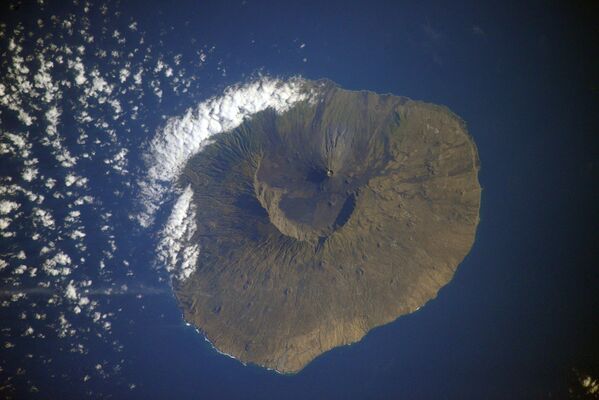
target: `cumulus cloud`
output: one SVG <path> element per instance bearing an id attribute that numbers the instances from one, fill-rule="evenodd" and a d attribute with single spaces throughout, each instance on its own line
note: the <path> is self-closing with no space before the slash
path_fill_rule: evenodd
<path id="1" fill-rule="evenodd" d="M 54 229 L 55 225 L 54 219 L 52 215 L 49 211 L 42 209 L 38 208 L 34 208 L 33 211 L 34 222 L 34 226 L 38 226 L 40 224 L 45 227 L 50 229 Z"/>
<path id="2" fill-rule="evenodd" d="M 68 299 L 72 300 L 76 300 L 78 296 L 77 293 L 77 291 L 74 285 L 72 279 L 67 286 L 65 290 L 65 297 Z"/>
<path id="3" fill-rule="evenodd" d="M 29 182 L 36 178 L 38 174 L 38 168 L 26 167 L 22 173 L 22 179 Z"/>
<path id="4" fill-rule="evenodd" d="M 77 57 L 75 61 L 73 61 L 69 60 L 68 65 L 69 63 L 69 68 L 71 68 L 75 73 L 75 83 L 78 85 L 83 85 L 87 80 L 85 76 L 85 68 L 79 57 Z"/>
<path id="5" fill-rule="evenodd" d="M 88 179 L 83 177 L 81 177 L 71 173 L 69 173 L 65 178 L 65 186 L 69 187 L 73 185 L 73 184 L 79 187 L 85 187 L 88 181 Z"/>
<path id="6" fill-rule="evenodd" d="M 85 237 L 86 235 L 85 233 L 80 230 L 77 229 L 77 230 L 72 231 L 69 235 L 70 238 L 74 240 L 79 240 Z"/>
<path id="7" fill-rule="evenodd" d="M 117 173 L 122 174 L 127 173 L 126 167 L 128 162 L 127 155 L 129 151 L 125 148 L 121 148 L 111 159 L 104 159 L 104 163 L 111 166 Z"/>
<path id="8" fill-rule="evenodd" d="M 0 138 L 3 139 L 7 139 L 6 143 L 0 142 L 0 154 L 13 154 L 20 153 L 20 156 L 24 158 L 28 158 L 32 146 L 28 143 L 27 138 L 28 140 L 27 134 L 15 134 L 8 132 L 3 132 Z"/>
<path id="9" fill-rule="evenodd" d="M 0 203 L 0 214 L 8 214 L 12 212 L 12 211 L 17 209 L 21 206 L 17 203 L 12 201 L 6 200 L 1 200 Z"/>
<path id="10" fill-rule="evenodd" d="M 221 96 L 211 98 L 186 112 L 183 116 L 169 119 L 166 124 L 151 141 L 145 154 L 145 160 L 148 170 L 145 179 L 139 182 L 141 193 L 141 199 L 144 210 L 138 217 L 140 224 L 146 227 L 152 223 L 154 214 L 170 185 L 181 171 L 187 161 L 204 147 L 210 137 L 216 134 L 231 130 L 240 125 L 245 118 L 271 107 L 278 112 L 284 112 L 297 102 L 308 99 L 308 95 L 303 89 L 303 82 L 299 77 L 286 81 L 265 77 L 246 84 L 229 87 Z"/>
<path id="11" fill-rule="evenodd" d="M 10 225 L 11 221 L 9 218 L 0 218 L 0 230 L 2 230 L 6 229 Z"/>
<path id="12" fill-rule="evenodd" d="M 43 264 L 43 269 L 46 274 L 50 276 L 67 275 L 71 274 L 71 269 L 66 266 L 71 264 L 71 258 L 66 254 L 60 251 L 52 257 L 46 260 Z"/>
<path id="13" fill-rule="evenodd" d="M 54 135 L 57 133 L 57 129 L 61 112 L 56 106 L 53 106 L 48 109 L 45 114 L 46 120 L 48 123 L 47 128 L 47 132 L 49 136 Z"/>
<path id="14" fill-rule="evenodd" d="M 181 195 L 176 201 L 170 216 L 162 232 L 162 237 L 158 247 L 158 255 L 159 261 L 163 262 L 166 266 L 167 270 L 177 278 L 183 280 L 189 277 L 195 269 L 197 257 L 199 253 L 199 249 L 197 245 L 188 245 L 196 229 L 194 204 L 192 203 L 193 193 L 191 186 L 187 186 Z"/>
<path id="15" fill-rule="evenodd" d="M 24 274 L 27 269 L 27 266 L 22 264 L 21 263 L 13 272 L 13 273 L 19 275 Z"/>
<path id="16" fill-rule="evenodd" d="M 56 184 L 56 180 L 52 178 L 48 178 L 45 183 L 45 185 L 48 189 L 52 189 L 55 185 Z"/>
<path id="17" fill-rule="evenodd" d="M 94 330 L 81 318 L 71 325 L 69 321 L 73 313 L 89 316 L 103 329 L 110 330 L 112 313 L 92 313 L 110 305 L 97 302 L 81 277 L 94 272 L 89 268 L 97 268 L 99 282 L 110 282 L 122 269 L 129 280 L 135 270 L 121 258 L 128 248 L 116 250 L 123 231 L 114 228 L 118 223 L 109 211 L 117 199 L 121 205 L 136 178 L 124 178 L 137 155 L 139 141 L 154 126 L 147 120 L 148 110 L 145 100 L 191 92 L 206 83 L 197 77 L 197 70 L 185 65 L 179 68 L 183 58 L 158 44 L 144 45 L 144 37 L 133 20 L 125 32 L 105 32 L 115 40 L 104 40 L 104 32 L 94 40 L 93 29 L 100 28 L 86 15 L 93 6 L 88 1 L 72 5 L 83 12 L 42 16 L 30 25 L 16 19 L 10 27 L 0 23 L 0 38 L 4 39 L 6 52 L 0 61 L 3 73 L 0 77 L 0 114 L 11 124 L 0 131 L 0 155 L 11 168 L 3 170 L 0 179 L 0 238 L 7 246 L 0 259 L 3 286 L 16 288 L 8 294 L 0 293 L 0 307 L 24 306 L 30 294 L 41 292 L 48 295 L 47 304 L 36 304 L 36 310 L 70 304 L 59 317 L 54 311 L 45 323 L 32 312 L 20 314 L 22 320 L 35 323 L 28 335 L 37 339 L 50 332 L 72 337 L 69 351 L 81 351 L 75 333 L 83 335 L 93 334 Z M 177 270 L 185 277 L 191 269 L 199 250 L 181 246 Z M 116 340 L 103 332 L 100 338 L 113 346 Z M 98 258 L 87 252 L 86 244 L 100 252 Z M 108 6 L 102 4 L 100 8 L 106 22 Z M 10 329 L 4 329 L 3 336 L 11 337 Z M 94 226 L 98 216 L 102 219 L 99 227 Z M 27 255 L 17 250 L 27 246 Z M 92 170 L 106 173 L 86 175 Z M 4 363 L 0 359 L 0 373 Z"/>

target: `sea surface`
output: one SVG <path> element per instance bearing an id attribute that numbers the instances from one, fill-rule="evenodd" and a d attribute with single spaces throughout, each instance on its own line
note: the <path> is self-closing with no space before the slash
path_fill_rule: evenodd
<path id="1" fill-rule="evenodd" d="M 198 7 L 197 14 L 213 16 L 192 27 L 228 54 L 228 74 L 241 76 L 261 66 L 274 75 L 300 74 L 308 78 L 330 78 L 345 88 L 388 92 L 447 106 L 464 119 L 480 151 L 482 196 L 481 220 L 473 249 L 459 268 L 452 282 L 421 310 L 373 331 L 356 345 L 339 348 L 322 355 L 296 376 L 283 376 L 218 355 L 204 339 L 182 323 L 175 301 L 168 296 L 157 297 L 154 306 L 165 315 L 165 322 L 154 322 L 151 315 L 137 338 L 138 375 L 148 393 L 206 398 L 501 398 L 562 397 L 572 383 L 572 369 L 597 365 L 596 318 L 591 307 L 597 274 L 592 272 L 591 222 L 597 215 L 592 204 L 593 159 L 585 146 L 597 121 L 596 107 L 597 91 L 593 92 L 588 61 L 584 56 L 589 37 L 582 9 L 511 3 L 495 7 L 461 3 L 448 7 L 427 2 L 416 5 L 322 3 L 262 6 L 249 2 L 234 14 L 226 6 Z"/>
<path id="2" fill-rule="evenodd" d="M 472 250 L 459 267 L 452 281 L 418 311 L 371 331 L 361 342 L 322 354 L 297 375 L 284 375 L 240 362 L 218 353 L 193 327 L 186 324 L 169 286 L 167 274 L 154 267 L 156 232 L 147 233 L 126 218 L 135 197 L 129 193 L 113 199 L 109 185 L 93 194 L 120 218 L 113 219 L 114 236 L 119 238 L 117 257 L 127 258 L 132 276 L 118 270 L 110 277 L 112 286 L 128 285 L 122 295 L 112 294 L 105 304 L 116 311 L 110 331 L 116 342 L 96 347 L 91 338 L 87 358 L 118 366 L 114 379 L 81 381 L 76 359 L 59 352 L 60 342 L 39 342 L 40 351 L 56 353 L 51 368 L 42 363 L 27 370 L 43 398 L 80 398 L 85 394 L 118 398 L 235 399 L 494 399 L 566 398 L 568 389 L 580 384 L 579 374 L 599 377 L 597 273 L 597 142 L 599 86 L 596 28 L 592 25 L 592 6 L 537 2 L 510 2 L 484 5 L 478 2 L 275 2 L 193 2 L 129 1 L 119 5 L 125 19 L 132 17 L 146 32 L 145 45 L 162 42 L 161 47 L 193 59 L 201 48 L 209 56 L 206 65 L 195 72 L 194 91 L 147 105 L 149 133 L 131 132 L 130 149 L 143 144 L 164 122 L 161 116 L 175 116 L 232 84 L 248 80 L 260 73 L 285 79 L 297 75 L 310 79 L 329 78 L 344 88 L 394 94 L 446 106 L 464 119 L 478 148 L 481 164 L 479 177 L 483 191 L 480 223 Z M 103 168 L 85 170 L 91 181 L 103 178 Z M 146 167 L 140 159 L 131 158 L 129 170 L 139 171 Z M 21 398 L 37 396 L 24 386 L 18 389 Z M 170 210 L 162 210 L 156 219 L 163 222 Z M 16 364 L 21 354 L 5 353 Z"/>

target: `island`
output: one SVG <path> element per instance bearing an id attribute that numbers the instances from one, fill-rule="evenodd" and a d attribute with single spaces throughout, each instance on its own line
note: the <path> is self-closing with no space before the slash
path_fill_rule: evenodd
<path id="1" fill-rule="evenodd" d="M 197 270 L 186 280 L 173 282 L 173 288 L 186 321 L 199 329 L 218 350 L 242 361 L 286 373 L 296 373 L 321 354 L 333 348 L 357 342 L 373 329 L 419 309 L 452 279 L 457 267 L 472 248 L 479 219 L 481 188 L 477 177 L 480 166 L 477 150 L 464 122 L 445 107 L 387 94 L 345 90 L 328 80 L 307 81 L 305 90 L 313 95 L 281 114 L 269 109 L 252 116 L 234 130 L 219 135 L 187 163 L 179 184 L 192 186 L 198 228 L 190 241 L 200 245 Z"/>

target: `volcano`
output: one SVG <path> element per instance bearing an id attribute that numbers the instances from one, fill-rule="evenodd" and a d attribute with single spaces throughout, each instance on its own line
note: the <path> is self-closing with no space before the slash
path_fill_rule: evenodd
<path id="1" fill-rule="evenodd" d="M 446 108 L 392 95 L 345 90 L 329 81 L 306 81 L 304 89 L 312 95 L 281 114 L 269 109 L 256 114 L 231 131 L 215 136 L 213 141 L 187 162 L 179 183 L 192 188 L 197 229 L 189 241 L 200 248 L 195 272 L 186 280 L 172 282 L 186 321 L 200 329 L 217 349 L 247 363 L 253 363 L 285 373 L 296 373 L 319 355 L 335 347 L 359 341 L 370 329 L 390 322 L 423 306 L 448 282 L 473 245 L 479 218 L 481 190 L 478 180 L 479 162 L 477 149 L 462 120 Z"/>

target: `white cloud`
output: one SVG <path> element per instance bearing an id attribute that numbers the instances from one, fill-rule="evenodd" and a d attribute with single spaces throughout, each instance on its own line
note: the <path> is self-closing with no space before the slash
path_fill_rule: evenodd
<path id="1" fill-rule="evenodd" d="M 59 331 L 59 337 L 64 337 L 71 334 L 72 331 L 70 329 L 71 325 L 62 312 L 59 317 L 60 328 Z"/>
<path id="2" fill-rule="evenodd" d="M 66 254 L 60 251 L 51 258 L 46 260 L 43 264 L 43 269 L 46 273 L 51 276 L 66 275 L 70 275 L 71 269 L 66 266 L 71 264 L 71 258 Z M 55 268 L 60 265 L 63 267 Z"/>
<path id="3" fill-rule="evenodd" d="M 69 187 L 70 186 L 77 181 L 77 176 L 73 174 L 68 174 L 65 178 L 65 186 Z"/>
<path id="4" fill-rule="evenodd" d="M 138 86 L 142 84 L 142 78 L 143 70 L 141 67 L 136 74 L 133 77 L 135 84 L 138 85 Z"/>
<path id="5" fill-rule="evenodd" d="M 195 270 L 197 266 L 197 258 L 199 254 L 199 247 L 196 243 L 195 245 L 189 245 L 184 248 L 182 254 L 182 258 L 180 270 L 178 275 L 180 280 L 184 280 L 188 278 Z"/>
<path id="6" fill-rule="evenodd" d="M 58 252 L 53 258 L 56 263 L 62 265 L 67 265 L 71 264 L 71 260 L 69 256 L 66 254 L 62 252 Z"/>
<path id="7" fill-rule="evenodd" d="M 9 218 L 0 218 L 0 230 L 5 230 L 10 225 L 11 221 Z"/>
<path id="8" fill-rule="evenodd" d="M 9 132 L 5 132 L 4 131 L 3 136 L 7 137 L 17 148 L 21 150 L 24 149 L 28 149 L 32 146 L 27 144 L 26 136 L 14 134 Z"/>
<path id="9" fill-rule="evenodd" d="M 52 61 L 45 61 L 43 54 L 39 54 L 37 58 L 40 64 L 40 68 L 34 76 L 34 84 L 35 88 L 44 90 L 44 94 L 42 98 L 45 103 L 49 103 L 55 100 L 56 97 L 59 93 L 59 86 L 53 82 L 52 78 L 49 72 L 54 65 Z"/>
<path id="10" fill-rule="evenodd" d="M 65 218 L 64 217 L 65 224 L 69 225 L 79 220 L 79 218 L 81 214 L 79 210 L 71 210 Z"/>
<path id="11" fill-rule="evenodd" d="M 45 185 L 48 189 L 52 189 L 55 185 L 56 184 L 56 180 L 52 178 L 48 178 L 46 181 Z"/>
<path id="12" fill-rule="evenodd" d="M 75 83 L 78 85 L 82 85 L 88 80 L 85 76 L 85 68 L 79 57 L 77 57 L 75 61 L 73 61 L 69 60 L 68 62 L 69 68 L 73 69 L 76 73 L 75 78 Z"/>
<path id="13" fill-rule="evenodd" d="M 91 74 L 92 78 L 92 86 L 89 95 L 94 96 L 100 93 L 111 94 L 113 87 L 112 85 L 108 84 L 106 80 L 101 76 L 99 70 L 93 70 Z"/>
<path id="14" fill-rule="evenodd" d="M 165 68 L 165 65 L 163 61 L 162 60 L 158 60 L 154 69 L 154 72 L 157 73 L 161 71 Z"/>
<path id="15" fill-rule="evenodd" d="M 121 83 L 124 83 L 130 75 L 130 71 L 126 68 L 122 68 L 119 72 L 119 79 Z"/>
<path id="16" fill-rule="evenodd" d="M 189 277 L 195 269 L 197 257 L 199 253 L 199 249 L 197 245 L 193 246 L 188 245 L 189 240 L 191 239 L 196 230 L 194 206 L 192 202 L 193 198 L 193 191 L 189 185 L 177 200 L 162 232 L 162 237 L 157 250 L 159 260 L 166 265 L 166 269 L 179 279 L 183 280 Z"/>
<path id="17" fill-rule="evenodd" d="M 78 296 L 77 291 L 74 285 L 72 279 L 67 286 L 65 290 L 65 297 L 68 299 L 72 300 L 76 300 Z"/>
<path id="18" fill-rule="evenodd" d="M 69 151 L 65 148 L 58 142 L 58 144 L 56 147 L 56 151 L 57 151 L 55 155 L 56 159 L 60 162 L 61 166 L 68 168 L 75 166 L 76 162 L 77 162 L 77 158 L 71 155 Z"/>
<path id="19" fill-rule="evenodd" d="M 3 215 L 11 213 L 14 210 L 18 209 L 21 205 L 17 203 L 12 201 L 4 200 L 0 200 L 0 214 L 4 214 Z"/>
<path id="20" fill-rule="evenodd" d="M 33 211 L 34 221 L 34 225 L 40 224 L 47 228 L 53 229 L 55 225 L 54 218 L 50 212 L 43 209 L 38 208 L 34 208 Z"/>
<path id="21" fill-rule="evenodd" d="M 35 118 L 29 115 L 28 113 L 21 109 L 19 109 L 18 112 L 18 117 L 21 122 L 23 122 L 23 124 L 27 126 L 31 126 L 32 125 Z"/>
<path id="22" fill-rule="evenodd" d="M 69 235 L 70 238 L 74 240 L 78 240 L 83 238 L 87 235 L 85 233 L 79 230 L 73 230 Z"/>
<path id="23" fill-rule="evenodd" d="M 49 136 L 50 135 L 55 135 L 57 132 L 57 128 L 59 120 L 59 118 L 61 114 L 60 110 L 55 106 L 51 106 L 45 114 L 46 119 L 48 123 L 46 130 Z"/>
<path id="24" fill-rule="evenodd" d="M 25 265 L 20 265 L 14 270 L 14 274 L 20 275 L 24 273 L 27 269 L 27 266 Z"/>
<path id="25" fill-rule="evenodd" d="M 29 182 L 36 178 L 38 174 L 38 168 L 26 167 L 22 173 L 22 179 Z"/>
<path id="26" fill-rule="evenodd" d="M 154 213 L 162 201 L 166 191 L 170 189 L 170 184 L 178 175 L 189 158 L 201 150 L 211 136 L 231 130 L 240 125 L 244 119 L 268 108 L 272 108 L 279 112 L 284 112 L 297 102 L 308 99 L 308 95 L 303 89 L 303 79 L 297 78 L 286 81 L 265 77 L 243 85 L 237 85 L 227 88 L 222 96 L 211 98 L 201 103 L 194 109 L 190 109 L 181 117 L 169 119 L 163 129 L 159 130 L 148 146 L 145 159 L 148 170 L 146 178 L 139 182 L 141 193 L 141 199 L 144 210 L 137 218 L 143 227 L 152 224 Z"/>
<path id="27" fill-rule="evenodd" d="M 65 186 L 69 187 L 73 185 L 73 184 L 78 187 L 84 187 L 88 184 L 88 180 L 87 178 L 75 175 L 76 174 L 69 173 L 65 178 Z"/>
<path id="28" fill-rule="evenodd" d="M 119 174 L 123 174 L 127 173 L 126 167 L 128 162 L 127 155 L 129 151 L 125 148 L 121 148 L 111 159 L 104 159 L 104 164 L 111 165 L 114 170 Z"/>
<path id="29" fill-rule="evenodd" d="M 82 196 L 76 199 L 73 203 L 75 205 L 80 206 L 78 205 L 88 204 L 92 204 L 93 202 L 93 197 L 91 196 L 85 195 L 87 196 Z"/>

